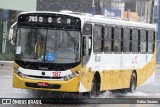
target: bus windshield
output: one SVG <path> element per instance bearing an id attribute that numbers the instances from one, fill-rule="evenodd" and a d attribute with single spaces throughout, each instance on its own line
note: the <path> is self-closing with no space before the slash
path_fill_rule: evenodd
<path id="1" fill-rule="evenodd" d="M 81 35 L 79 31 L 59 30 L 52 29 L 34 28 L 19 28 L 17 34 L 16 52 L 16 56 L 18 56 L 18 60 L 36 62 L 41 62 L 60 63 L 75 63 L 80 61 L 80 39 Z"/>

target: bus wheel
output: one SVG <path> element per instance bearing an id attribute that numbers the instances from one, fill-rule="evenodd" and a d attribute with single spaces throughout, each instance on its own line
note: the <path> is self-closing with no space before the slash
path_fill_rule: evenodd
<path id="1" fill-rule="evenodd" d="M 132 93 L 134 93 L 136 89 L 137 85 L 137 77 L 135 73 L 136 72 L 133 72 L 131 78 L 129 91 Z"/>
<path id="2" fill-rule="evenodd" d="M 96 73 L 93 79 L 91 88 L 90 97 L 98 97 L 100 94 L 100 75 L 97 73 Z"/>

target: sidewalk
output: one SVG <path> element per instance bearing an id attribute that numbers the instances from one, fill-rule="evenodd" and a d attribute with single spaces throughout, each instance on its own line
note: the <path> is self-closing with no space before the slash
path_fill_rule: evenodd
<path id="1" fill-rule="evenodd" d="M 0 61 L 0 73 L 11 73 L 13 70 L 13 61 Z"/>

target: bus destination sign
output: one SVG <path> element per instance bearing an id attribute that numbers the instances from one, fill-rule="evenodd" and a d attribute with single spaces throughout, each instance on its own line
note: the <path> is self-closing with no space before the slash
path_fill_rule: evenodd
<path id="1" fill-rule="evenodd" d="M 18 22 L 19 24 L 17 25 L 22 26 L 28 26 L 32 25 L 35 26 L 33 25 L 37 26 L 35 25 L 40 26 L 52 26 L 57 25 L 55 26 L 59 25 L 74 26 L 78 26 L 76 25 L 80 26 L 81 24 L 81 22 L 79 18 L 71 16 L 59 14 L 46 14 L 42 13 L 44 14 L 40 13 L 42 14 L 38 13 L 34 14 L 33 13 L 31 14 L 27 13 L 29 14 L 21 14 L 18 18 Z"/>

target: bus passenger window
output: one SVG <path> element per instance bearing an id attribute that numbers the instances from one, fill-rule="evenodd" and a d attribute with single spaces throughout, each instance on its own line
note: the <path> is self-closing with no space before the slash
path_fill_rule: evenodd
<path id="1" fill-rule="evenodd" d="M 136 29 L 132 29 L 132 52 L 135 53 L 133 52 L 138 52 L 139 51 L 138 49 L 139 45 L 138 47 L 138 40 L 139 42 L 138 37 L 138 30 Z"/>
<path id="2" fill-rule="evenodd" d="M 121 28 L 119 27 L 115 27 L 114 30 L 114 52 L 121 52 Z"/>
<path id="3" fill-rule="evenodd" d="M 142 53 L 146 53 L 146 34 L 147 36 L 146 30 L 143 30 L 143 28 L 140 32 L 140 52 Z"/>
<path id="4" fill-rule="evenodd" d="M 94 46 L 93 44 L 94 52 L 102 52 L 102 26 L 96 25 L 95 25 L 94 29 L 93 33 L 94 31 L 93 36 L 93 41 L 94 43 L 93 42 Z"/>
<path id="5" fill-rule="evenodd" d="M 130 41 L 131 43 L 130 39 L 130 35 L 131 37 L 130 33 L 130 29 L 128 28 L 124 28 L 123 33 L 123 52 L 130 52 Z"/>
<path id="6" fill-rule="evenodd" d="M 112 27 L 110 26 L 108 26 L 104 28 L 104 52 L 112 52 L 112 40 L 113 42 L 112 35 Z"/>
<path id="7" fill-rule="evenodd" d="M 155 36 L 153 31 L 149 30 L 151 31 L 148 31 L 148 53 L 153 53 L 154 51 L 154 37 L 155 39 L 154 35 Z"/>

